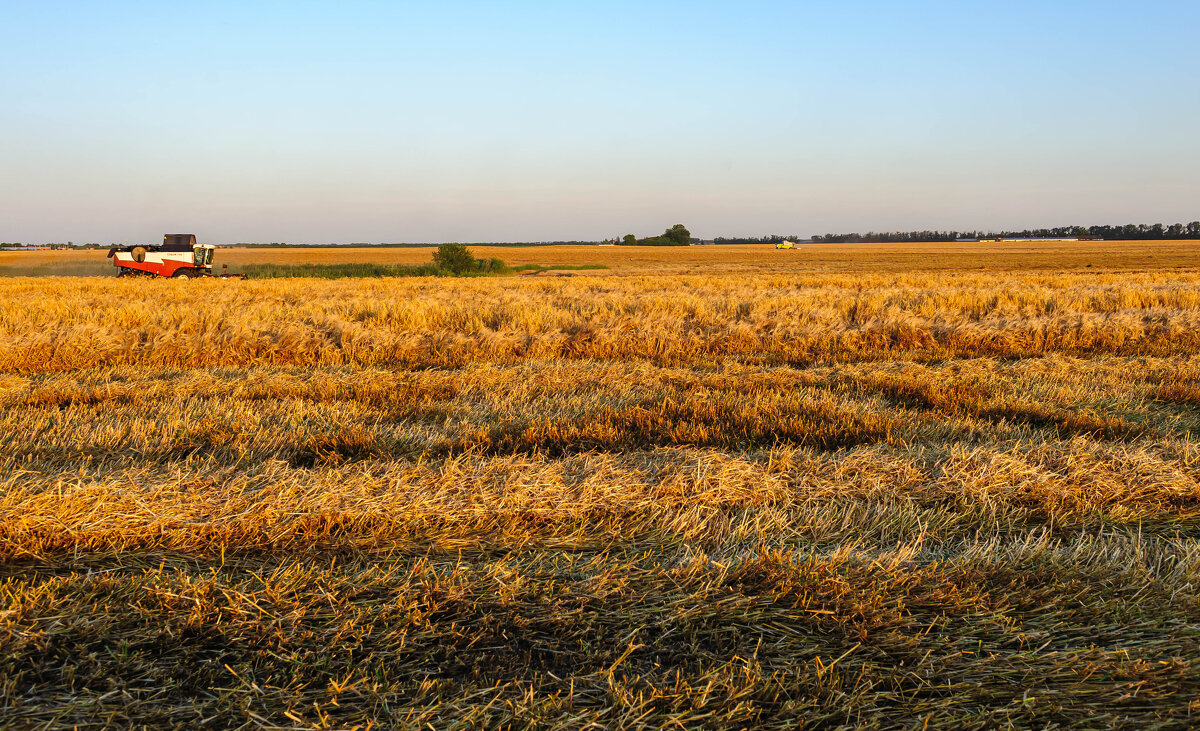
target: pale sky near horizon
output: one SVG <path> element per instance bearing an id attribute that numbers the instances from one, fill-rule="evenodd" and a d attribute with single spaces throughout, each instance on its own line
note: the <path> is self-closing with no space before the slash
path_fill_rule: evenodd
<path id="1" fill-rule="evenodd" d="M 1186 1 L 982 2 L 941 0 L 810 2 L 747 0 L 740 2 L 302 2 L 0 2 L 0 241 L 151 242 L 167 232 L 194 232 L 207 243 L 283 241 L 299 243 L 592 240 L 626 233 L 655 234 L 678 222 L 702 237 L 926 229 L 1002 229 L 1077 224 L 1169 223 L 1200 220 L 1200 2 Z"/>

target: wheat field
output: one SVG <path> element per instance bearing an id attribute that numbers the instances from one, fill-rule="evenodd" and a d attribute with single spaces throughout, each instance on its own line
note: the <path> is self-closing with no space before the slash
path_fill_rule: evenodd
<path id="1" fill-rule="evenodd" d="M 989 727 L 1188 728 L 1200 723 L 1200 299 L 1194 251 L 1176 246 L 1149 265 L 1086 251 L 1012 269 L 1006 254 L 901 270 L 726 261 L 716 273 L 645 261 L 599 273 L 478 279 L 171 281 L 51 278 L 0 279 L 0 726 L 8 728 L 834 728 Z"/>

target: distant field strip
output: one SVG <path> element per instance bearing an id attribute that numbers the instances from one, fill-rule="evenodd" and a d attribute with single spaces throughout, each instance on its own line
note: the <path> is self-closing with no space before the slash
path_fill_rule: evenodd
<path id="1" fill-rule="evenodd" d="M 0 287 L 0 727 L 516 728 L 1191 728 L 1200 716 L 1200 280 L 1197 272 L 927 272 L 864 275 L 726 272 L 720 275 L 585 274 L 475 279 L 289 279 L 241 282 L 8 279 Z"/>
<path id="2" fill-rule="evenodd" d="M 803 274 L 850 272 L 888 275 L 916 271 L 1011 271 L 1085 269 L 1155 270 L 1200 269 L 1200 241 L 1164 241 L 1160 240 L 1012 243 L 939 243 L 803 244 L 792 250 L 776 250 L 773 246 L 747 245 L 672 247 L 641 247 L 578 245 L 536 246 L 470 246 L 473 255 L 482 259 L 499 258 L 514 268 L 525 265 L 560 266 L 598 265 L 620 273 L 736 273 L 759 272 Z M 420 266 L 429 262 L 436 247 L 370 248 L 340 246 L 304 248 L 220 248 L 214 257 L 217 270 L 227 264 L 230 272 L 245 272 L 247 266 L 336 265 Z M 0 276 L 114 276 L 115 270 L 105 251 L 67 251 L 0 252 Z"/>

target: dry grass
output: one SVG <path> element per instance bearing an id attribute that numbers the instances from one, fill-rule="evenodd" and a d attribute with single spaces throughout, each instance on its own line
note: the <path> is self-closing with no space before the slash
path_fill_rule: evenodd
<path id="1" fill-rule="evenodd" d="M 7 727 L 521 728 L 1194 727 L 1200 714 L 1200 424 L 1200 276 L 1193 272 L 736 274 L 714 276 L 590 275 L 556 279 L 224 282 L 0 281 L 0 725 Z"/>

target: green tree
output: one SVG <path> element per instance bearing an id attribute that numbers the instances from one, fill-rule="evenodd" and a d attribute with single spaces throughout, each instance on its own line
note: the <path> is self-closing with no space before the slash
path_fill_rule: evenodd
<path id="1" fill-rule="evenodd" d="M 476 262 L 467 247 L 457 243 L 447 243 L 439 246 L 433 257 L 433 263 L 439 269 L 455 274 L 462 274 L 474 268 Z"/>
<path id="2" fill-rule="evenodd" d="M 628 246 L 633 246 L 637 245 L 637 237 L 632 233 L 624 235 L 620 244 Z"/>
<path id="3" fill-rule="evenodd" d="M 685 246 L 690 244 L 691 235 L 689 230 L 682 224 L 676 224 L 664 232 L 663 237 L 675 245 Z"/>

